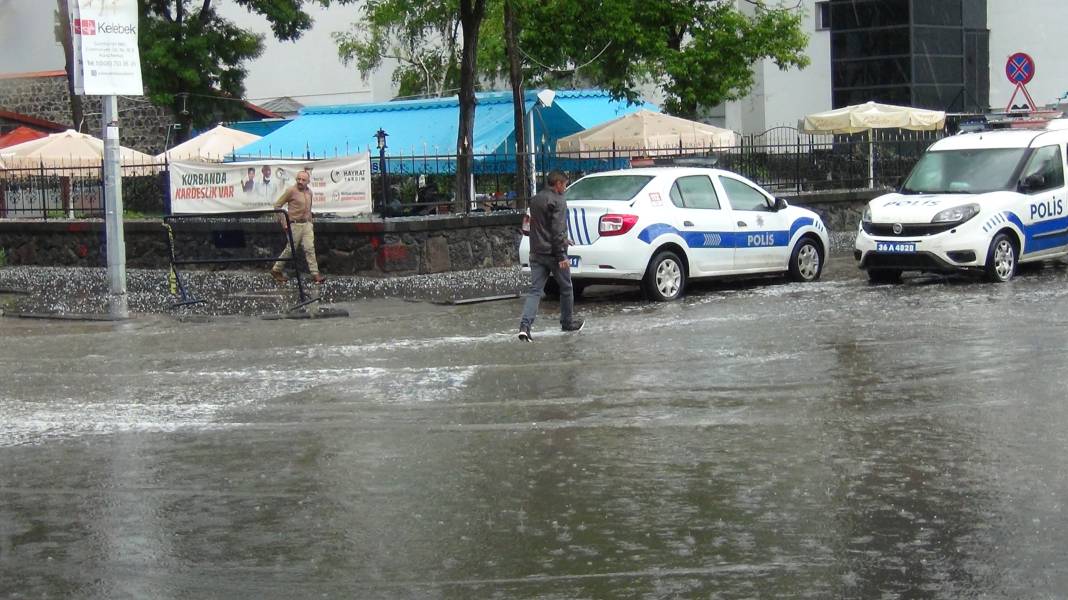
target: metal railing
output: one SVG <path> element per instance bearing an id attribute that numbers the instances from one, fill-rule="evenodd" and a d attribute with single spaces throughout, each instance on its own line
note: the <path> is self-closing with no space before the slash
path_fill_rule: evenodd
<path id="1" fill-rule="evenodd" d="M 0 170 L 0 218 L 39 219 L 102 219 L 105 215 L 102 169 L 102 163 L 90 164 L 82 161 L 70 164 L 62 163 Z M 121 169 L 124 206 L 127 212 L 154 214 L 162 214 L 166 187 L 167 164 L 163 162 L 128 164 Z"/>
<path id="2" fill-rule="evenodd" d="M 699 166 L 717 167 L 740 173 L 776 194 L 895 187 L 931 143 L 942 137 L 944 133 L 889 130 L 851 135 L 810 135 L 789 127 L 779 127 L 754 135 L 740 137 L 736 145 L 713 147 L 671 146 L 558 153 L 543 145 L 531 159 L 530 152 L 519 153 L 523 166 L 541 188 L 548 170 L 565 171 L 573 181 L 584 174 L 608 170 L 656 165 Z M 522 207 L 530 191 L 517 189 L 516 154 L 499 151 L 474 154 L 472 173 L 476 200 L 459 204 L 452 198 L 456 155 L 394 152 L 383 157 L 372 156 L 371 192 L 376 212 L 387 218 L 418 217 L 439 214 L 482 212 Z M 0 218 L 63 219 L 104 217 L 101 166 L 81 165 L 0 170 Z M 124 209 L 148 215 L 166 214 L 168 187 L 168 163 L 163 162 L 123 167 Z"/>

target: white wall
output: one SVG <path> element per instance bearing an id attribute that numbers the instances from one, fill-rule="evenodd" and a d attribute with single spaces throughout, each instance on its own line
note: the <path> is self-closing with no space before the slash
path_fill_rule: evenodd
<path id="1" fill-rule="evenodd" d="M 355 5 L 334 5 L 325 9 L 309 3 L 304 6 L 314 20 L 313 28 L 295 42 L 280 42 L 274 38 L 265 19 L 249 12 L 234 2 L 218 2 L 219 12 L 248 30 L 265 36 L 263 54 L 249 64 L 246 82 L 246 98 L 255 103 L 282 96 L 290 96 L 306 105 L 358 103 L 386 101 L 392 98 L 394 91 L 391 81 L 391 68 L 375 74 L 368 82 L 364 82 L 355 67 L 342 65 L 331 34 L 336 31 L 346 31 L 357 18 L 359 7 Z"/>
<path id="2" fill-rule="evenodd" d="M 1025 86 L 1037 105 L 1055 104 L 1057 98 L 1068 92 L 1068 12 L 1065 0 L 988 0 L 988 26 L 990 30 L 990 102 L 994 110 L 1005 110 L 1016 86 L 1009 82 L 1004 73 L 1008 57 L 1017 52 L 1026 52 L 1036 61 L 1035 77 Z M 1012 104 L 1020 104 L 1020 93 Z"/>
<path id="3" fill-rule="evenodd" d="M 56 9 L 56 0 L 0 0 L 0 73 L 15 73 L 60 70 L 64 69 L 64 59 L 62 46 L 55 42 L 53 28 L 53 14 Z"/>
<path id="4" fill-rule="evenodd" d="M 745 134 L 759 133 L 778 126 L 796 127 L 798 120 L 807 114 L 832 108 L 831 85 L 830 35 L 829 30 L 817 31 L 815 27 L 815 0 L 788 0 L 779 2 L 791 6 L 799 5 L 804 14 L 802 28 L 809 37 L 809 44 L 805 51 L 811 62 L 805 69 L 791 68 L 783 72 L 771 61 L 766 60 L 754 65 L 755 84 L 751 93 L 743 99 L 728 103 L 720 110 L 724 116 L 723 126 Z M 749 3 L 740 2 L 739 6 L 744 9 Z"/>

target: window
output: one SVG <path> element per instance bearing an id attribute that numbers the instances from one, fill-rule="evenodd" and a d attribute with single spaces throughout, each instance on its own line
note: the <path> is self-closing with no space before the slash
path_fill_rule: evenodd
<path id="1" fill-rule="evenodd" d="M 830 1 L 820 1 L 815 3 L 815 29 L 818 31 L 823 30 L 827 30 L 831 28 L 831 16 Z"/>
<path id="2" fill-rule="evenodd" d="M 767 212 L 771 210 L 771 205 L 768 199 L 762 192 L 743 182 L 738 180 L 726 177 L 720 177 L 720 181 L 731 204 L 734 210 L 751 211 L 762 211 Z"/>
<path id="3" fill-rule="evenodd" d="M 1021 176 L 1021 180 L 1028 188 L 1028 193 L 1034 193 L 1064 187 L 1063 164 L 1059 145 L 1038 148 L 1032 154 Z"/>
<path id="4" fill-rule="evenodd" d="M 719 200 L 711 181 L 706 175 L 680 177 L 673 185 L 671 191 L 671 199 L 676 206 L 699 209 L 720 209 Z"/>
<path id="5" fill-rule="evenodd" d="M 567 202 L 596 201 L 629 201 L 637 195 L 653 177 L 641 175 L 621 175 L 615 176 L 586 177 L 576 182 L 567 189 L 565 196 Z"/>
<path id="6" fill-rule="evenodd" d="M 1025 151 L 1021 148 L 991 148 L 987 149 L 962 149 L 927 152 L 920 158 L 902 187 L 902 192 L 911 194 L 928 193 L 962 193 L 979 194 L 1009 189 L 1013 186 L 1012 175 L 1018 167 Z"/>

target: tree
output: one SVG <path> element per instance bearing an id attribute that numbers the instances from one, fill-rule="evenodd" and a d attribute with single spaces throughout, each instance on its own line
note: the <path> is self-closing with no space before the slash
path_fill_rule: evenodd
<path id="1" fill-rule="evenodd" d="M 393 82 L 401 85 L 400 95 L 443 96 L 457 89 L 460 112 L 458 125 L 456 178 L 454 187 L 458 209 L 462 210 L 470 194 L 470 176 L 473 160 L 472 140 L 474 125 L 475 93 L 480 83 L 477 59 L 483 38 L 491 41 L 486 51 L 496 56 L 503 56 L 501 35 L 480 36 L 488 11 L 500 10 L 499 1 L 488 5 L 487 0 L 382 0 L 366 3 L 361 12 L 361 17 L 350 32 L 335 34 L 342 60 L 355 63 L 365 79 L 388 58 L 397 60 L 399 65 L 393 74 Z M 502 26 L 501 20 L 496 20 L 496 29 Z"/>
<path id="2" fill-rule="evenodd" d="M 513 92 L 513 112 L 514 134 L 516 149 L 515 157 L 516 173 L 517 209 L 525 209 L 525 201 L 529 188 L 529 181 L 523 151 L 526 147 L 525 124 L 525 108 L 522 63 L 518 44 L 519 24 L 515 13 L 516 5 L 515 0 L 504 0 L 504 12 L 503 10 L 505 44 L 507 52 L 509 82 Z"/>
<path id="3" fill-rule="evenodd" d="M 55 15 L 55 38 L 63 46 L 70 104 L 72 125 L 74 130 L 85 133 L 84 112 L 82 98 L 74 92 L 74 64 L 72 38 L 67 0 L 57 0 L 57 11 Z"/>
<path id="4" fill-rule="evenodd" d="M 536 81 L 550 86 L 569 85 L 581 80 L 606 88 L 617 97 L 637 101 L 641 84 L 652 84 L 665 94 L 665 109 L 673 114 L 694 119 L 700 107 L 709 107 L 746 95 L 754 84 L 752 65 L 760 59 L 769 59 L 782 69 L 808 66 L 809 58 L 803 54 L 808 40 L 801 28 L 801 12 L 795 7 L 770 6 L 759 0 L 744 0 L 745 12 L 731 0 L 599 0 L 596 7 L 586 0 L 546 2 L 523 0 L 525 19 L 520 43 L 527 55 Z"/>
<path id="5" fill-rule="evenodd" d="M 222 118 L 237 118 L 243 113 L 240 100 L 244 97 L 245 62 L 261 55 L 263 47 L 262 36 L 250 33 L 217 13 L 212 0 L 138 0 L 140 20 L 139 41 L 143 79 L 149 98 L 155 103 L 172 107 L 180 125 L 179 141 L 187 138 L 193 126 L 202 127 Z M 304 9 L 305 4 L 328 6 L 331 0 L 231 0 L 268 20 L 275 38 L 285 41 L 298 39 L 313 23 Z M 334 0 L 343 4 L 353 0 Z"/>

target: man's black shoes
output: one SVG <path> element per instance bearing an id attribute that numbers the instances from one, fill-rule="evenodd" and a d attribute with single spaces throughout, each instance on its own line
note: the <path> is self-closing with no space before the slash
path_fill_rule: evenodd
<path id="1" fill-rule="evenodd" d="M 518 338 L 520 341 L 531 342 L 533 341 L 530 330 L 530 327 L 527 325 L 521 325 L 518 335 Z"/>
<path id="2" fill-rule="evenodd" d="M 573 319 L 572 321 L 561 326 L 562 331 L 567 332 L 575 332 L 579 331 L 583 328 L 584 324 L 584 319 Z"/>

